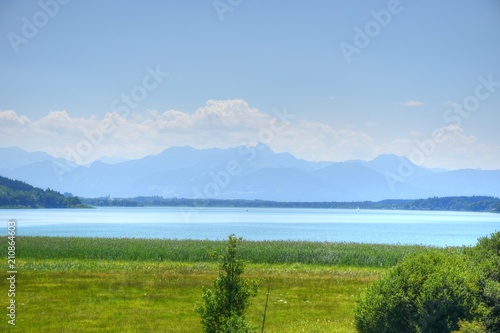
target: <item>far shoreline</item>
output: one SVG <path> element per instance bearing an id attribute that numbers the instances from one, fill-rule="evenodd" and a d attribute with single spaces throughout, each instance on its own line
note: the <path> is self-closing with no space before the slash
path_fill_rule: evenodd
<path id="1" fill-rule="evenodd" d="M 112 198 L 108 197 L 100 198 L 81 198 L 82 203 L 88 205 L 96 207 L 175 207 L 198 208 L 218 207 L 223 208 L 309 208 L 324 209 L 385 210 L 430 211 L 480 212 L 500 213 L 500 199 L 495 197 L 487 196 L 456 196 L 452 197 L 435 197 L 424 199 L 388 199 L 377 201 L 353 201 L 349 202 L 337 201 L 325 201 L 319 202 L 309 201 L 285 201 L 233 199 L 208 199 L 186 198 L 143 197 L 127 198 Z"/>

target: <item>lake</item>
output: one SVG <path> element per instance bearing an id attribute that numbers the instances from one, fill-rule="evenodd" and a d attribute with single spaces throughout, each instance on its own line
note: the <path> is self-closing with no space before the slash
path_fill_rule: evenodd
<path id="1" fill-rule="evenodd" d="M 179 207 L 111 208 L 107 207 L 94 209 L 40 209 L 0 210 L 1 227 L 7 232 L 7 220 L 14 219 L 18 220 L 17 236 L 44 236 L 117 237 L 225 240 L 229 234 L 234 234 L 247 240 L 289 240 L 399 244 L 418 244 L 440 246 L 474 245 L 479 237 L 483 237 L 500 230 L 500 214 L 463 212 L 383 210 L 311 209 L 268 208 L 195 208 Z"/>

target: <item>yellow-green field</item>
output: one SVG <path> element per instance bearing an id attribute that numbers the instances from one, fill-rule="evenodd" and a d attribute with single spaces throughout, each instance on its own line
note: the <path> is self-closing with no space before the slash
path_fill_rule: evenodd
<path id="1" fill-rule="evenodd" d="M 224 242 L 156 240 L 126 240 L 70 238 L 20 237 L 17 241 L 16 312 L 16 327 L 7 323 L 6 310 L 0 328 L 14 332 L 201 332 L 200 319 L 194 311 L 195 304 L 201 304 L 202 286 L 210 287 L 217 274 L 217 264 L 202 258 L 184 261 L 179 253 L 191 246 L 191 253 L 201 253 L 209 249 L 218 250 L 224 246 Z M 242 251 L 252 263 L 247 266 L 245 277 L 261 280 L 259 291 L 248 313 L 248 319 L 255 325 L 261 325 L 267 290 L 267 280 L 271 282 L 265 332 L 355 332 L 352 311 L 357 294 L 391 266 L 410 252 L 426 251 L 424 247 L 373 245 L 285 242 L 242 242 Z M 315 261 L 313 253 L 323 257 L 330 252 L 330 257 L 349 261 L 348 255 L 362 258 L 351 265 L 329 264 L 310 264 L 308 260 Z M 302 254 L 303 262 L 289 251 L 290 261 L 276 257 L 277 264 L 267 262 L 288 248 Z M 6 309 L 8 281 L 2 278 L 1 308 Z M 400 258 L 386 263 L 367 260 L 370 255 L 382 258 Z M 271 249 L 265 256 L 258 256 L 256 251 L 266 245 Z M 0 240 L 2 253 L 5 258 L 6 241 Z M 140 257 L 146 254 L 146 248 L 150 249 L 146 258 Z M 93 257 L 100 252 L 100 258 Z M 107 248 L 104 244 L 113 245 Z"/>

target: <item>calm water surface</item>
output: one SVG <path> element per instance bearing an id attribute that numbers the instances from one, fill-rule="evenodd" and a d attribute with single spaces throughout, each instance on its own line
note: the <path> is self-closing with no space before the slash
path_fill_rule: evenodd
<path id="1" fill-rule="evenodd" d="M 17 235 L 104 237 L 121 237 L 223 240 L 233 233 L 248 240 L 293 240 L 403 244 L 418 244 L 442 246 L 474 245 L 479 238 L 500 230 L 500 214 L 457 212 L 444 212 L 380 210 L 307 209 L 253 208 L 217 208 L 150 207 L 144 208 L 53 209 L 23 210 L 0 210 L 0 220 L 2 228 L 7 235 L 7 220 L 15 218 L 18 222 Z"/>

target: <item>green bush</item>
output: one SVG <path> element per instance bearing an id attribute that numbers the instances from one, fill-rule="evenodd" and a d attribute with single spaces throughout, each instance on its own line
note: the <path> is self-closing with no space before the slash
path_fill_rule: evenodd
<path id="1" fill-rule="evenodd" d="M 487 312 L 484 318 L 484 323 L 487 329 L 487 333 L 500 333 L 500 283 L 492 280 L 487 280 L 485 284 L 484 291 L 484 301 L 487 307 Z"/>
<path id="2" fill-rule="evenodd" d="M 469 322 L 463 321 L 459 321 L 459 330 L 452 332 L 455 333 L 486 333 L 486 330 L 483 324 L 483 323 L 477 321 Z"/>
<path id="3" fill-rule="evenodd" d="M 487 309 L 487 311 L 483 319 L 484 324 L 487 333 L 500 333 L 500 231 L 487 237 L 481 238 L 476 246 L 469 251 L 468 253 L 477 263 L 484 275 L 483 288 L 483 301 Z"/>
<path id="4" fill-rule="evenodd" d="M 481 297 L 482 291 L 480 285 L 481 275 L 473 261 L 467 256 L 447 251 L 431 251 L 408 257 L 371 286 L 359 297 L 355 310 L 355 322 L 359 333 L 449 333 L 458 329 L 459 320 L 471 321 L 475 318 L 482 315 Z"/>
<path id="5" fill-rule="evenodd" d="M 203 298 L 205 305 L 197 307 L 196 310 L 201 317 L 203 332 L 208 333 L 249 333 L 256 330 L 245 319 L 245 312 L 250 304 L 250 298 L 257 295 L 257 283 L 248 281 L 240 276 L 245 270 L 245 262 L 238 257 L 237 246 L 241 239 L 231 235 L 228 239 L 227 246 L 224 254 L 214 255 L 218 259 L 219 265 L 219 273 L 218 277 L 213 284 L 213 289 L 205 288 Z"/>
<path id="6" fill-rule="evenodd" d="M 491 279 L 495 281 L 500 282 L 500 231 L 487 237 L 480 238 L 477 245 L 473 248 L 470 254 L 474 257 L 477 262 L 481 265 L 481 269 L 486 273 L 488 279 Z"/>
<path id="7" fill-rule="evenodd" d="M 413 255 L 405 259 L 372 285 L 359 297 L 355 310 L 355 320 L 358 331 L 362 333 L 403 332 L 413 333 L 430 332 L 447 333 L 451 332 L 474 333 L 500 333 L 500 231 L 487 237 L 481 238 L 476 246 L 459 251 L 430 251 L 426 253 Z"/>

